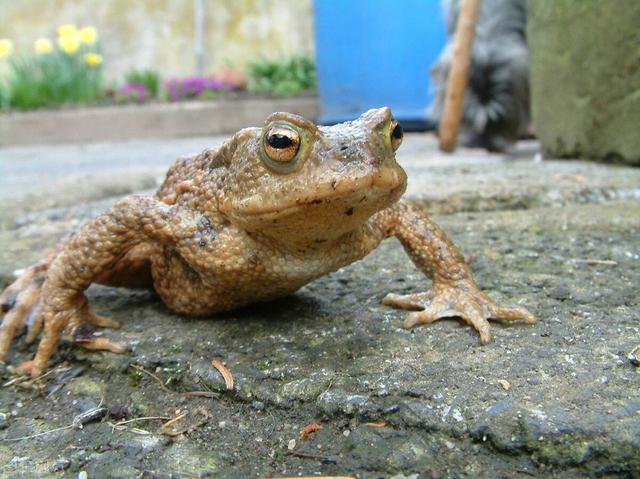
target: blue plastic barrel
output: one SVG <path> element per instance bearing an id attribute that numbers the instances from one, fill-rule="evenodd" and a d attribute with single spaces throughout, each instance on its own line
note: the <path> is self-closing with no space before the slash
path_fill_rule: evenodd
<path id="1" fill-rule="evenodd" d="M 316 60 L 321 111 L 320 123 L 331 124 L 355 118 L 368 109 L 383 106 L 390 106 L 396 118 L 403 122 L 403 126 L 427 124 L 426 109 L 433 96 L 430 80 L 429 70 L 445 44 L 445 29 L 440 0 L 314 0 Z"/>

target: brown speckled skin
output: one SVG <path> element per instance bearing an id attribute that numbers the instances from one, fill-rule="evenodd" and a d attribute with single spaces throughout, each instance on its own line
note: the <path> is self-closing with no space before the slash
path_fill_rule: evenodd
<path id="1" fill-rule="evenodd" d="M 276 113 L 267 118 L 264 128 L 243 129 L 217 149 L 207 150 L 196 156 L 178 160 L 167 173 L 167 178 L 155 196 L 132 196 L 125 198 L 66 241 L 52 257 L 30 268 L 2 294 L 2 305 L 7 312 L 0 328 L 0 355 L 5 358 L 16 331 L 25 324 L 29 325 L 28 341 L 33 341 L 44 324 L 44 333 L 32 366 L 32 376 L 41 374 L 63 333 L 73 336 L 80 345 L 96 349 L 95 339 L 76 339 L 83 323 L 117 328 L 115 321 L 92 314 L 83 292 L 92 282 L 133 287 L 154 287 L 168 307 L 184 315 L 210 315 L 251 303 L 288 295 L 310 281 L 364 257 L 388 236 L 397 236 L 416 265 L 434 282 L 431 291 L 404 296 L 388 295 L 384 304 L 415 310 L 404 323 L 408 327 L 450 316 L 459 316 L 479 331 L 483 343 L 491 339 L 487 318 L 536 321 L 525 309 L 500 307 L 478 289 L 460 253 L 433 221 L 399 199 L 406 187 L 406 174 L 395 160 L 395 144 L 391 133 L 394 123 L 389 108 L 368 111 L 356 121 L 321 128 L 294 114 Z M 264 148 L 264 134 L 272 125 L 285 125 L 297 131 L 301 140 L 297 157 L 289 163 L 269 163 Z M 117 352 L 121 346 L 108 342 L 109 349 Z"/>

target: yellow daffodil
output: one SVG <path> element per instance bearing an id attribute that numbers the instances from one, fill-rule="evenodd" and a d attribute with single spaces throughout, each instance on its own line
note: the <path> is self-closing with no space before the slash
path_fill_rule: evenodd
<path id="1" fill-rule="evenodd" d="M 13 43 L 11 40 L 7 39 L 0 39 L 0 59 L 7 57 L 12 53 L 13 49 Z"/>
<path id="2" fill-rule="evenodd" d="M 40 38 L 34 42 L 34 49 L 37 54 L 47 54 L 51 52 L 53 48 L 52 43 L 49 39 L 45 38 Z"/>
<path id="3" fill-rule="evenodd" d="M 60 25 L 57 29 L 58 36 L 61 37 L 73 37 L 77 35 L 78 31 L 75 25 L 71 24 L 63 24 L 65 25 Z"/>
<path id="4" fill-rule="evenodd" d="M 58 44 L 61 50 L 68 54 L 76 53 L 80 46 L 79 39 L 75 36 L 68 35 L 70 36 L 62 36 L 58 38 Z"/>
<path id="5" fill-rule="evenodd" d="M 81 28 L 78 32 L 79 40 L 84 44 L 91 45 L 95 43 L 97 39 L 97 30 L 91 26 Z"/>
<path id="6" fill-rule="evenodd" d="M 91 67 L 95 67 L 101 64 L 103 60 L 103 59 L 101 55 L 96 53 L 86 53 L 83 57 L 86 64 L 90 66 Z"/>

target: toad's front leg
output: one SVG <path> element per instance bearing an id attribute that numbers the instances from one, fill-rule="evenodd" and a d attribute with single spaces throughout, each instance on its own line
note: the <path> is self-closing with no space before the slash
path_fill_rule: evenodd
<path id="1" fill-rule="evenodd" d="M 112 321 L 94 314 L 88 306 L 84 291 L 100 274 L 112 267 L 129 251 L 142 242 L 150 239 L 167 243 L 175 241 L 174 225 L 184 224 L 185 218 L 178 217 L 176 208 L 168 206 L 151 197 L 141 196 L 130 196 L 120 201 L 109 211 L 87 224 L 73 237 L 66 244 L 49 265 L 40 298 L 39 313 L 44 326 L 44 333 L 32 365 L 32 376 L 38 376 L 46 366 L 63 333 L 69 334 L 84 346 L 93 349 L 99 349 L 104 338 L 96 341 L 89 338 L 77 337 L 83 323 L 88 323 L 105 326 L 114 325 Z"/>
<path id="2" fill-rule="evenodd" d="M 464 259 L 457 249 L 440 228 L 416 208 L 404 202 L 400 202 L 392 207 L 378 213 L 373 219 L 386 236 L 397 236 L 413 261 L 433 282 L 432 289 L 426 292 L 406 295 L 389 294 L 383 299 L 384 304 L 416 311 L 410 314 L 405 321 L 405 327 L 410 328 L 420 324 L 427 324 L 446 317 L 460 317 L 479 332 L 482 344 L 490 342 L 491 334 L 488 319 L 501 320 L 522 320 L 527 323 L 535 323 L 535 317 L 523 308 L 502 306 L 497 304 L 478 288 Z"/>

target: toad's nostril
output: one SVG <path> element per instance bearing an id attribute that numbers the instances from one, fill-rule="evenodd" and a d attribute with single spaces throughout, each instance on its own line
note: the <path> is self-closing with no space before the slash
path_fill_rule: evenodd
<path id="1" fill-rule="evenodd" d="M 391 130 L 390 134 L 391 144 L 394 151 L 397 150 L 402 142 L 403 136 L 403 129 L 399 122 L 393 119 L 390 126 Z"/>
<path id="2" fill-rule="evenodd" d="M 399 122 L 397 123 L 392 132 L 392 137 L 397 140 L 399 140 L 403 138 L 403 129 Z"/>

